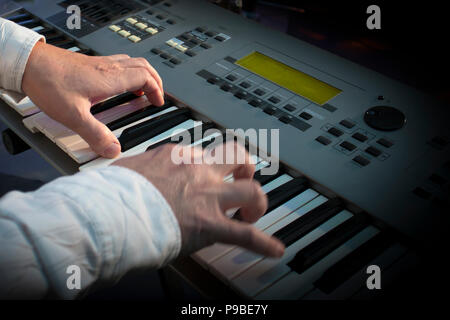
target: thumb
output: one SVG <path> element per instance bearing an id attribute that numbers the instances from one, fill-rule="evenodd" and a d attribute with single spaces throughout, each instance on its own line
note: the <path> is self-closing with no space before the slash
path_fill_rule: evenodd
<path id="1" fill-rule="evenodd" d="M 106 158 L 115 158 L 120 154 L 121 148 L 120 144 L 118 140 L 114 134 L 102 123 L 98 120 L 89 112 L 86 115 L 86 117 L 80 127 L 76 130 L 79 135 L 87 142 L 93 151 L 102 156 Z"/>

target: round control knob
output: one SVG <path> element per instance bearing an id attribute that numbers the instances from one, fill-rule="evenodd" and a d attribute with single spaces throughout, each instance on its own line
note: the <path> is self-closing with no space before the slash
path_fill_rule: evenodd
<path id="1" fill-rule="evenodd" d="M 367 110 L 364 116 L 365 122 L 371 127 L 377 130 L 384 131 L 392 131 L 397 130 L 402 128 L 406 122 L 406 118 L 403 112 L 395 108 L 387 106 L 376 106 Z"/>

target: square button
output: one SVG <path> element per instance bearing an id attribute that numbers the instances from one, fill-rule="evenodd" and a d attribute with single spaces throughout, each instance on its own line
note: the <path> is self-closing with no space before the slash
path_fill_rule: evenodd
<path id="1" fill-rule="evenodd" d="M 350 120 L 343 120 L 339 123 L 343 126 L 349 129 L 353 128 L 355 125 L 354 123 L 349 121 Z"/>
<path id="2" fill-rule="evenodd" d="M 278 97 L 274 96 L 273 96 L 268 99 L 268 100 L 273 103 L 276 104 L 277 104 L 281 101 Z"/>
<path id="3" fill-rule="evenodd" d="M 353 133 L 352 137 L 357 140 L 361 142 L 365 142 L 368 138 L 368 137 L 358 132 L 354 134 Z"/>
<path id="4" fill-rule="evenodd" d="M 367 148 L 366 147 L 365 152 L 366 152 L 371 155 L 375 157 L 378 157 L 382 152 L 376 148 L 371 146 Z"/>
<path id="5" fill-rule="evenodd" d="M 250 87 L 251 85 L 251 84 L 245 81 L 239 84 L 239 85 L 244 88 L 246 89 Z"/>
<path id="6" fill-rule="evenodd" d="M 263 110 L 266 114 L 273 115 L 276 113 L 277 109 L 272 107 L 267 107 Z"/>
<path id="7" fill-rule="evenodd" d="M 287 115 L 284 115 L 280 117 L 279 120 L 284 123 L 289 124 L 291 121 L 292 123 L 292 117 L 291 117 Z"/>
<path id="8" fill-rule="evenodd" d="M 295 107 L 290 104 L 286 104 L 288 105 L 284 106 L 284 110 L 285 109 L 288 111 L 292 112 L 296 110 L 296 107 Z"/>
<path id="9" fill-rule="evenodd" d="M 340 137 L 343 133 L 342 131 L 336 128 L 333 127 L 329 129 L 328 132 L 333 135 L 337 137 Z"/>
<path id="10" fill-rule="evenodd" d="M 331 140 L 323 136 L 320 136 L 315 139 L 315 140 L 324 145 L 329 145 L 331 142 Z"/>
<path id="11" fill-rule="evenodd" d="M 389 148 L 393 146 L 393 142 L 390 141 L 386 139 L 382 138 L 378 140 L 377 143 L 387 148 Z"/>
<path id="12" fill-rule="evenodd" d="M 362 166 L 368 166 L 366 165 L 370 164 L 370 160 L 367 159 L 361 156 L 357 156 L 352 160 L 354 161 L 361 165 Z"/>
<path id="13" fill-rule="evenodd" d="M 266 92 L 265 91 L 261 89 L 258 89 L 254 91 L 255 94 L 259 96 L 263 96 Z"/>
<path id="14" fill-rule="evenodd" d="M 227 76 L 226 75 L 226 79 L 230 81 L 234 81 L 237 80 L 237 77 L 231 74 Z"/>
<path id="15" fill-rule="evenodd" d="M 354 151 L 352 150 L 356 149 L 356 146 L 351 143 L 347 141 L 343 141 L 340 145 L 340 146 L 349 151 Z"/>
<path id="16" fill-rule="evenodd" d="M 247 97 L 247 92 L 243 91 L 239 91 L 235 93 L 235 97 L 237 97 L 239 99 L 243 99 Z"/>
<path id="17" fill-rule="evenodd" d="M 262 100 L 260 99 L 254 99 L 250 101 L 249 104 L 254 107 L 258 107 L 262 104 Z"/>
<path id="18" fill-rule="evenodd" d="M 312 117 L 312 115 L 306 112 L 302 112 L 299 116 L 304 119 L 306 120 L 310 120 Z"/>

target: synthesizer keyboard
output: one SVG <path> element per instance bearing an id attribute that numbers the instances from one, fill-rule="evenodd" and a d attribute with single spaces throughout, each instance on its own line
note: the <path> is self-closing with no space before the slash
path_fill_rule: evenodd
<path id="1" fill-rule="evenodd" d="M 150 106 L 146 98 L 125 93 L 94 106 L 91 111 L 115 133 L 122 145 L 122 157 L 138 154 L 162 144 L 181 131 L 212 130 L 207 136 L 193 143 L 206 148 L 228 128 L 280 129 L 280 171 L 274 175 L 264 176 L 259 170 L 270 165 L 269 160 L 255 153 L 256 176 L 269 198 L 269 210 L 254 226 L 278 238 L 286 244 L 286 254 L 280 259 L 268 259 L 237 247 L 218 243 L 194 253 L 191 259 L 242 297 L 258 299 L 331 299 L 366 298 L 376 295 L 376 291 L 367 290 L 367 266 L 376 265 L 383 271 L 383 286 L 420 263 L 422 249 L 434 246 L 436 237 L 446 229 L 444 214 L 448 212 L 450 168 L 450 131 L 446 123 L 449 113 L 443 105 L 413 89 L 298 40 L 269 29 L 203 1 L 103 1 L 77 0 L 57 1 L 41 0 L 19 4 L 24 7 L 4 16 L 46 35 L 48 42 L 69 50 L 96 55 L 126 54 L 145 57 L 157 69 L 164 81 L 167 96 L 165 106 L 158 108 Z M 78 135 L 50 119 L 27 100 L 21 101 L 29 107 L 23 107 L 4 96 L 0 97 L 25 117 L 23 123 L 31 132 L 43 134 L 71 157 L 81 171 L 110 165 L 114 160 L 98 158 Z M 74 3 L 85 9 L 80 30 L 67 30 L 65 7 Z"/>

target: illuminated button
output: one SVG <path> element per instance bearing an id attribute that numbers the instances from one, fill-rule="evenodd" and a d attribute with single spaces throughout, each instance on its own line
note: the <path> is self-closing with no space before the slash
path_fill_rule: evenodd
<path id="1" fill-rule="evenodd" d="M 126 21 L 131 24 L 133 25 L 137 23 L 138 21 L 136 19 L 129 17 L 131 18 L 127 18 Z"/>
<path id="2" fill-rule="evenodd" d="M 127 37 L 131 35 L 131 33 L 125 30 L 122 30 L 117 33 L 123 37 Z"/>
<path id="3" fill-rule="evenodd" d="M 134 35 L 130 35 L 132 36 L 128 37 L 129 40 L 135 43 L 140 42 L 141 40 L 141 38 Z"/>
<path id="4" fill-rule="evenodd" d="M 112 25 L 108 27 L 110 28 L 109 29 L 113 31 L 113 32 L 117 32 L 122 29 L 118 26 L 116 25 Z"/>
<path id="5" fill-rule="evenodd" d="M 147 24 L 141 23 L 137 23 L 135 26 L 140 29 L 143 30 L 147 28 L 148 26 Z"/>
<path id="6" fill-rule="evenodd" d="M 153 35 L 159 32 L 157 29 L 150 27 L 145 30 L 145 31 Z"/>
<path id="7" fill-rule="evenodd" d="M 188 49 L 188 48 L 182 45 L 178 45 L 174 48 L 182 52 L 186 52 Z"/>
<path id="8" fill-rule="evenodd" d="M 171 39 L 167 41 L 166 40 L 166 44 L 172 47 L 175 47 L 179 44 Z"/>

